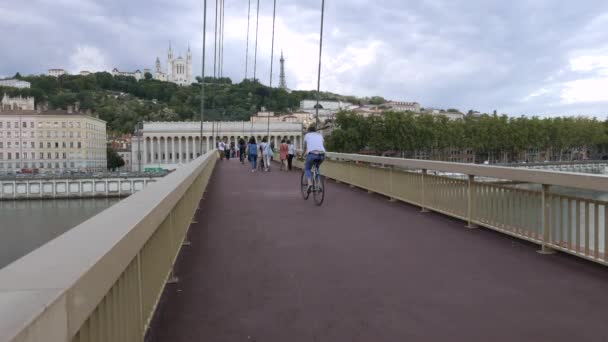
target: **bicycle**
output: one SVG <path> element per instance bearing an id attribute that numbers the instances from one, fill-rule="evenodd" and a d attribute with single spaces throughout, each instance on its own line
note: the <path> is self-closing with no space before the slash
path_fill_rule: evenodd
<path id="1" fill-rule="evenodd" d="M 312 187 L 310 193 L 308 190 L 308 183 L 304 168 L 302 171 L 301 180 L 301 193 L 304 200 L 308 200 L 311 192 L 315 203 L 318 206 L 322 205 L 324 200 L 325 190 L 324 181 L 324 177 L 321 176 L 319 168 L 321 162 L 317 161 L 318 162 L 314 162 L 311 168 L 312 176 Z"/>

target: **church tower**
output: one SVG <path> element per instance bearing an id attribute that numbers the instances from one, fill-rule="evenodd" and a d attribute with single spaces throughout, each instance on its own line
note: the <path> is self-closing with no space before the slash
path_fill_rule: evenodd
<path id="1" fill-rule="evenodd" d="M 280 75 L 279 88 L 285 90 L 287 90 L 284 65 L 285 60 L 283 56 L 283 51 L 281 51 L 280 66 Z"/>
<path id="2" fill-rule="evenodd" d="M 157 57 L 155 65 L 155 69 L 157 77 L 158 77 L 159 74 L 162 73 L 161 67 L 161 63 L 159 57 Z"/>
<path id="3" fill-rule="evenodd" d="M 167 66 L 167 80 L 171 81 L 172 80 L 174 75 L 173 72 L 173 52 L 171 46 L 171 42 L 169 45 L 168 55 Z"/>
<path id="4" fill-rule="evenodd" d="M 193 80 L 192 59 L 192 55 L 190 47 L 190 44 L 188 44 L 187 58 L 186 61 L 186 76 L 187 84 L 189 85 L 194 82 Z"/>

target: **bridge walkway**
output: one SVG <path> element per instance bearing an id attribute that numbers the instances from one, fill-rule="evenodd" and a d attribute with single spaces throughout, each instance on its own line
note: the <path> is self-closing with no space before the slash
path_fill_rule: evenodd
<path id="1" fill-rule="evenodd" d="M 191 245 L 183 248 L 175 269 L 180 282 L 167 286 L 147 337 L 147 341 L 278 341 L 457 341 L 607 341 L 606 316 L 608 309 L 608 270 L 604 267 L 562 254 L 540 256 L 533 245 L 485 229 L 467 230 L 463 222 L 433 213 L 421 213 L 418 208 L 401 203 L 390 203 L 386 198 L 328 181 L 326 201 L 321 208 L 301 199 L 298 186 L 300 172 L 249 173 L 248 166 L 233 160 L 218 164 L 189 234 Z"/>

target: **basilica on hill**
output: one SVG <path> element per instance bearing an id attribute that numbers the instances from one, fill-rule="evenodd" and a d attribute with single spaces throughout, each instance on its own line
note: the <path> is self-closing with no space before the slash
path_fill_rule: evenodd
<path id="1" fill-rule="evenodd" d="M 169 45 L 167 60 L 167 71 L 163 73 L 160 59 L 157 56 L 155 67 L 155 73 L 154 78 L 161 81 L 165 81 L 175 83 L 181 86 L 188 85 L 194 82 L 192 70 L 192 55 L 189 45 L 187 51 L 186 58 L 184 58 L 180 55 L 175 59 L 171 45 Z"/>

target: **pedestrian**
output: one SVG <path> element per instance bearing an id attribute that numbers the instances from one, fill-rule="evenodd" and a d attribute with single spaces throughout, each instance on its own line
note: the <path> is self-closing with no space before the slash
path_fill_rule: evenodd
<path id="1" fill-rule="evenodd" d="M 258 145 L 260 162 L 259 161 L 260 170 L 263 171 L 265 170 L 264 159 L 263 155 L 265 144 L 265 138 L 263 138 L 261 143 Z"/>
<path id="2" fill-rule="evenodd" d="M 246 143 L 244 139 L 242 137 L 239 141 L 239 157 L 242 164 L 244 164 L 246 148 Z"/>
<path id="3" fill-rule="evenodd" d="M 221 141 L 217 144 L 217 148 L 220 156 L 220 159 L 222 162 L 225 156 L 225 145 L 223 141 Z"/>
<path id="4" fill-rule="evenodd" d="M 272 160 L 274 152 L 273 145 L 273 143 L 267 143 L 264 149 L 264 156 L 265 160 L 264 160 L 266 168 L 266 171 L 269 172 L 270 170 L 270 164 Z"/>
<path id="5" fill-rule="evenodd" d="M 251 137 L 249 140 L 249 143 L 247 147 L 247 154 L 252 167 L 251 172 L 255 172 L 257 167 L 258 149 L 255 138 Z"/>
<path id="6" fill-rule="evenodd" d="M 270 144 L 270 148 L 273 152 L 275 149 L 275 145 L 274 140 L 271 140 Z M 273 161 L 273 155 L 271 155 L 270 158 L 271 161 Z"/>
<path id="7" fill-rule="evenodd" d="M 291 171 L 292 169 L 292 162 L 295 155 L 295 148 L 294 144 L 292 144 L 290 140 L 287 141 L 288 149 L 288 160 L 287 158 L 288 164 L 288 170 Z"/>
<path id="8" fill-rule="evenodd" d="M 226 139 L 225 143 L 224 141 L 225 154 L 226 160 L 229 161 L 230 159 L 230 144 L 229 144 Z"/>
<path id="9" fill-rule="evenodd" d="M 285 140 L 284 139 L 281 141 L 280 150 L 280 158 L 281 168 L 279 168 L 283 171 L 287 171 L 287 166 L 288 150 L 288 146 Z"/>

